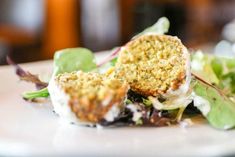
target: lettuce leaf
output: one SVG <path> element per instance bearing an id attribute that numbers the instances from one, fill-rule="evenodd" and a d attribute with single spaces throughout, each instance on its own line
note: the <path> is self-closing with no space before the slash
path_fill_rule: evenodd
<path id="1" fill-rule="evenodd" d="M 54 70 L 53 75 L 55 76 L 59 74 L 67 72 L 71 72 L 79 70 L 86 72 L 96 69 L 95 57 L 94 57 L 93 53 L 89 50 L 88 49 L 79 47 L 80 48 L 70 48 L 61 50 L 56 52 L 54 56 Z"/>
<path id="2" fill-rule="evenodd" d="M 201 79 L 194 79 L 194 86 L 193 90 L 195 93 L 197 97 L 201 97 L 203 101 L 207 100 L 208 104 L 204 103 L 199 105 L 209 105 L 209 111 L 208 113 L 204 111 L 202 107 L 196 105 L 196 106 L 203 114 L 211 125 L 216 128 L 221 129 L 230 129 L 235 127 L 235 103 L 225 95 L 219 89 L 212 85 L 206 82 Z"/>
<path id="3" fill-rule="evenodd" d="M 227 58 L 215 56 L 214 57 L 211 62 L 211 66 L 212 68 L 219 80 L 218 87 L 220 87 L 226 94 L 227 95 L 231 96 L 235 94 L 235 57 L 233 58 Z"/>
<path id="4" fill-rule="evenodd" d="M 192 59 L 191 64 L 193 74 L 194 73 L 205 80 L 205 81 L 215 85 L 223 91 L 225 95 L 234 97 L 235 93 L 235 57 L 233 58 L 227 58 L 219 56 L 211 55 L 200 52 L 202 51 L 198 51 L 192 55 Z"/>
<path id="5" fill-rule="evenodd" d="M 212 84 L 218 84 L 219 82 L 219 80 L 214 71 L 211 65 L 212 56 L 207 55 L 205 54 L 201 51 L 198 51 L 191 55 L 191 68 L 193 73 L 198 74 L 196 75 L 204 79 Z"/>

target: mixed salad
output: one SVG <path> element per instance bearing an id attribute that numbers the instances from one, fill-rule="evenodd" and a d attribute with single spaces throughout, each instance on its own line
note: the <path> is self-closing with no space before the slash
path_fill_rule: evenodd
<path id="1" fill-rule="evenodd" d="M 79 97 L 75 97 L 79 103 L 74 104 L 63 102 L 63 105 L 58 101 L 58 97 L 66 97 L 66 95 L 56 95 L 52 87 L 51 82 L 43 82 L 37 76 L 25 71 L 8 57 L 8 63 L 14 65 L 16 69 L 16 73 L 22 80 L 35 83 L 37 91 L 23 93 L 22 95 L 25 100 L 35 101 L 39 98 L 47 98 L 51 97 L 56 113 L 63 117 L 73 114 L 73 118 L 77 119 L 81 122 L 91 125 L 114 126 L 162 126 L 180 123 L 183 119 L 189 119 L 195 116 L 202 115 L 209 123 L 212 126 L 219 129 L 231 129 L 235 127 L 235 58 L 229 58 L 198 52 L 190 52 L 191 55 L 189 61 L 185 58 L 181 61 L 191 63 L 185 70 L 182 79 L 181 85 L 187 85 L 186 91 L 175 94 L 169 96 L 169 90 L 163 90 L 153 94 L 151 93 L 140 91 L 135 84 L 136 79 L 131 79 L 124 76 L 120 77 L 122 82 L 131 85 L 123 90 L 126 94 L 121 94 L 122 99 L 120 99 L 121 107 L 117 109 L 112 107 L 103 109 L 100 111 L 107 113 L 105 116 L 95 113 L 100 116 L 98 118 L 91 114 L 95 110 L 99 110 L 104 103 L 99 104 L 95 101 L 89 99 L 89 111 L 84 107 L 81 115 L 81 110 L 77 109 L 82 102 Z M 51 80 L 59 79 L 63 80 L 65 76 L 67 81 L 71 83 L 71 76 L 76 77 L 75 82 L 80 80 L 79 76 L 92 78 L 94 74 L 103 79 L 107 79 L 112 83 L 117 81 L 109 78 L 116 76 L 114 71 L 119 71 L 129 66 L 123 67 L 122 62 L 125 58 L 121 60 L 120 56 L 125 55 L 126 47 L 131 45 L 127 43 L 125 46 L 119 47 L 113 49 L 108 57 L 99 63 L 95 62 L 95 58 L 92 52 L 85 48 L 73 48 L 61 50 L 55 53 L 53 74 Z M 168 32 L 170 23 L 167 18 L 162 17 L 152 26 L 146 29 L 132 38 L 130 42 L 134 45 L 136 40 L 146 42 L 145 37 L 151 41 L 150 37 L 161 41 L 165 36 L 168 43 L 168 37 L 164 34 Z M 97 88 L 115 93 L 116 89 L 103 84 L 95 89 L 100 92 Z M 116 115 L 111 118 L 104 118 L 112 113 Z M 174 40 L 178 43 L 178 39 L 172 39 L 169 36 L 169 40 Z M 69 119 L 70 122 L 76 123 L 78 121 Z M 64 105 L 67 106 L 67 108 L 57 108 Z M 85 88 L 83 84 L 77 88 Z M 181 89 L 180 85 L 174 88 Z M 139 73 L 134 76 L 139 77 Z M 85 80 L 86 83 L 91 80 Z M 108 103 L 111 107 L 113 104 Z M 116 88 L 123 87 L 121 85 Z M 95 104 L 97 108 L 93 108 Z M 191 70 L 188 73 L 187 69 Z M 87 114 L 91 117 L 86 117 Z"/>

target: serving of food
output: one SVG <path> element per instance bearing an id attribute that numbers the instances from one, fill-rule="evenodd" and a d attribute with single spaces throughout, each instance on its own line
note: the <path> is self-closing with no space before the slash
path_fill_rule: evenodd
<path id="1" fill-rule="evenodd" d="M 234 58 L 227 58 L 195 52 L 190 52 L 183 44 L 179 38 L 169 35 L 164 34 L 168 32 L 169 26 L 169 20 L 164 17 L 159 19 L 157 23 L 135 36 L 126 44 L 111 51 L 109 56 L 101 62 L 96 63 L 93 53 L 89 50 L 85 48 L 72 48 L 59 51 L 55 53 L 53 74 L 49 82 L 43 82 L 37 76 L 25 71 L 8 58 L 8 62 L 15 66 L 17 75 L 23 80 L 34 83 L 38 90 L 33 92 L 29 92 L 23 93 L 23 99 L 30 101 L 35 101 L 40 98 L 49 98 L 53 105 L 54 111 L 62 118 L 71 123 L 92 126 L 167 126 L 181 123 L 182 121 L 190 123 L 190 119 L 197 116 L 203 116 L 212 127 L 220 129 L 231 129 L 235 127 L 235 65 Z"/>

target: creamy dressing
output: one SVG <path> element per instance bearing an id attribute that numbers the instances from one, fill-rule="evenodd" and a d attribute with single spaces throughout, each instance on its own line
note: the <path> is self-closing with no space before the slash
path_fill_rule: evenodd
<path id="1" fill-rule="evenodd" d="M 132 120 L 135 122 L 137 122 L 142 116 L 142 112 L 137 110 L 139 109 L 133 104 L 129 104 L 128 103 L 127 108 L 130 109 L 133 114 Z"/>
<path id="2" fill-rule="evenodd" d="M 184 107 L 185 107 L 192 102 L 193 98 L 189 91 L 187 94 L 173 97 L 168 98 L 167 100 L 161 103 L 160 101 L 159 103 L 158 97 L 151 97 L 151 96 L 147 98 L 152 102 L 152 103 L 155 109 L 160 110 L 170 110 L 179 108 Z"/>
<path id="3" fill-rule="evenodd" d="M 105 114 L 104 119 L 109 122 L 115 121 L 113 120 L 119 115 L 120 111 L 120 108 L 116 105 L 118 104 L 113 104 L 113 105 L 109 111 Z"/>

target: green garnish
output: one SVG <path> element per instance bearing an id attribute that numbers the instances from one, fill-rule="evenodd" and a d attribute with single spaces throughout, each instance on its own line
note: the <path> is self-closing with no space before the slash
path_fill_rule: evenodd
<path id="1" fill-rule="evenodd" d="M 125 104 L 132 104 L 133 103 L 130 99 L 126 99 L 125 102 Z"/>
<path id="2" fill-rule="evenodd" d="M 150 100 L 143 98 L 142 97 L 143 104 L 148 107 L 152 106 L 152 102 Z"/>
<path id="3" fill-rule="evenodd" d="M 23 93 L 23 98 L 27 100 L 30 100 L 41 97 L 45 97 L 45 98 L 49 96 L 49 92 L 48 92 L 47 88 L 43 88 L 43 89 L 36 91 Z"/>

